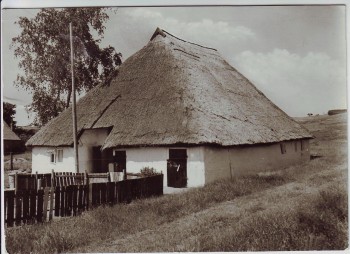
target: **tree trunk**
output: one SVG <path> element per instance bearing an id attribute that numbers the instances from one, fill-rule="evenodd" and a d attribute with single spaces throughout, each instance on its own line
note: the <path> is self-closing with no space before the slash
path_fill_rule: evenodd
<path id="1" fill-rule="evenodd" d="M 54 111 L 55 117 L 58 115 L 58 110 L 57 105 L 59 101 L 60 97 L 60 86 L 58 89 L 57 95 L 55 101 L 54 107 Z"/>

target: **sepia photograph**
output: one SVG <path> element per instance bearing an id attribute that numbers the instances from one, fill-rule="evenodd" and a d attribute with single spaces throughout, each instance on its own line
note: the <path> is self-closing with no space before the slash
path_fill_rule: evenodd
<path id="1" fill-rule="evenodd" d="M 6 0 L 1 7 L 1 93 L 2 106 L 1 219 L 3 253 L 88 253 L 221 252 L 303 251 L 345 250 L 349 248 L 348 203 L 347 27 L 346 17 L 348 6 L 342 2 L 331 4 L 270 4 L 266 1 L 244 4 L 233 1 L 176 3 L 113 1 L 103 4 L 93 1 L 80 1 L 75 7 L 45 2 L 40 6 L 32 2 L 11 5 Z"/>

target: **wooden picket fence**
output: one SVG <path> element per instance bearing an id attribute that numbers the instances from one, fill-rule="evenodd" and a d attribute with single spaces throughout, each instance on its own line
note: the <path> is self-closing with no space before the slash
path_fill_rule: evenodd
<path id="1" fill-rule="evenodd" d="M 10 227 L 33 223 L 49 221 L 56 217 L 76 216 L 87 210 L 100 205 L 112 205 L 120 203 L 128 203 L 135 199 L 146 198 L 152 196 L 158 196 L 163 194 L 163 174 L 143 178 L 131 179 L 115 182 L 93 183 L 82 185 L 72 185 L 51 187 L 47 187 L 37 190 L 33 189 L 27 190 L 5 190 L 4 198 L 5 226 Z"/>
<path id="2" fill-rule="evenodd" d="M 85 185 L 90 183 L 103 182 L 107 182 L 111 181 L 110 174 L 115 174 L 110 172 L 104 173 L 83 173 L 61 172 L 54 172 L 52 169 L 52 173 L 46 173 L 42 174 L 34 173 L 36 174 L 26 173 L 16 173 L 9 176 L 13 182 L 13 187 L 16 191 L 19 190 L 36 190 L 47 187 L 65 186 L 74 185 Z"/>

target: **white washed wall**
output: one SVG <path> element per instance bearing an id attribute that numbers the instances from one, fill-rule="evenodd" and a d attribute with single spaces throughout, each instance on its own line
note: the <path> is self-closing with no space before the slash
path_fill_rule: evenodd
<path id="1" fill-rule="evenodd" d="M 286 142 L 287 154 L 281 154 L 279 144 L 264 145 L 247 147 L 227 148 L 203 147 L 175 147 L 171 149 L 187 149 L 187 178 L 188 176 L 187 187 L 193 187 L 202 186 L 217 179 L 234 177 L 234 176 L 272 169 L 277 169 L 305 161 L 309 160 L 310 153 L 309 148 L 309 141 L 305 139 L 304 144 L 305 149 L 301 152 L 301 141 L 294 141 Z M 144 167 L 153 167 L 159 172 L 163 172 L 164 176 L 164 186 L 167 186 L 167 160 L 169 157 L 169 147 L 143 147 L 137 148 L 115 149 L 118 150 L 126 150 L 127 162 L 127 171 L 133 173 L 138 173 Z M 58 172 L 74 172 L 74 151 L 72 147 L 63 147 L 63 162 L 51 163 L 48 151 L 54 149 L 51 147 L 33 147 L 32 152 L 32 164 L 33 172 L 44 173 L 49 173 L 53 169 Z M 91 173 L 92 165 L 92 146 L 102 145 L 103 137 L 107 136 L 106 130 L 92 130 L 85 131 L 81 138 L 79 148 L 79 164 L 80 172 L 87 170 Z M 297 142 L 297 151 L 295 151 L 295 142 Z"/>
<path id="2" fill-rule="evenodd" d="M 205 182 L 205 175 L 204 154 L 204 147 L 192 147 L 187 149 L 188 160 L 187 161 L 187 167 L 188 187 L 195 187 L 204 186 Z"/>
<path id="3" fill-rule="evenodd" d="M 301 140 L 297 141 L 288 141 L 284 142 L 286 146 L 286 154 L 281 154 L 280 143 L 253 146 L 228 148 L 214 147 L 206 147 L 204 159 L 205 163 L 205 183 L 208 183 L 218 179 L 226 178 L 230 178 L 235 176 L 259 172 L 265 171 L 276 170 L 309 160 L 310 159 L 309 140 L 304 140 L 304 150 L 301 150 Z M 296 144 L 297 149 L 294 148 Z"/>
<path id="4" fill-rule="evenodd" d="M 139 173 L 143 167 L 151 167 L 155 168 L 159 172 L 163 172 L 164 176 L 164 186 L 167 186 L 167 161 L 169 158 L 169 148 L 165 147 L 140 147 L 142 148 L 137 148 L 115 149 L 118 150 L 125 150 L 127 158 L 127 172 L 135 173 Z M 187 184 L 188 187 L 204 186 L 204 149 L 201 147 L 186 148 L 184 147 L 174 147 L 170 149 L 187 149 L 187 153 L 188 157 L 187 162 L 187 175 L 188 179 Z"/>
<path id="5" fill-rule="evenodd" d="M 50 155 L 49 151 L 54 150 L 54 148 L 52 147 L 33 147 L 32 150 L 32 172 L 35 173 L 35 172 L 42 173 L 51 173 L 53 168 L 56 172 L 75 172 L 74 155 L 74 149 L 71 147 L 59 147 L 61 148 L 58 148 L 63 150 L 63 161 L 61 162 L 51 163 L 50 160 Z"/>

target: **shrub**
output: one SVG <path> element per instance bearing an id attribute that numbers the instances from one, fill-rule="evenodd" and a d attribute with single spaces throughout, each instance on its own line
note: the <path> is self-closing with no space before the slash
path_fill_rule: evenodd
<path id="1" fill-rule="evenodd" d="M 156 171 L 157 170 L 152 167 L 143 167 L 140 171 L 141 177 L 153 176 L 154 175 L 159 175 L 160 173 Z"/>

